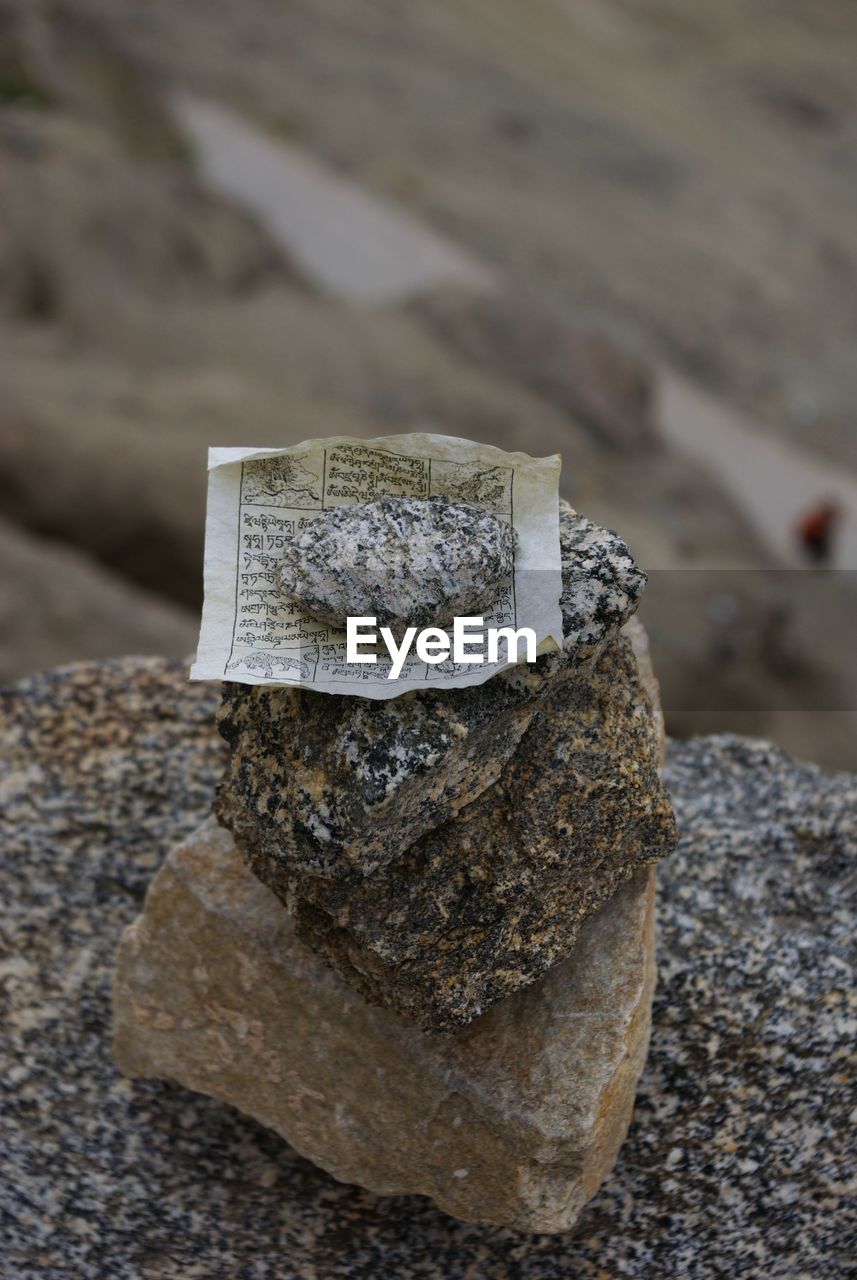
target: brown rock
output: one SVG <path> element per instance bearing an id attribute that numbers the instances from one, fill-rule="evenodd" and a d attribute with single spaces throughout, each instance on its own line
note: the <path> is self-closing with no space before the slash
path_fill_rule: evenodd
<path id="1" fill-rule="evenodd" d="M 497 779 L 532 718 L 538 701 L 559 667 L 569 667 L 564 655 L 546 654 L 533 666 L 519 665 L 481 685 L 448 692 L 438 689 L 419 690 L 385 701 L 264 686 L 225 683 L 217 727 L 230 747 L 230 764 L 217 790 L 217 814 L 247 848 L 274 864 L 285 863 L 299 872 L 329 877 L 371 874 L 424 832 L 454 814 Z"/>
<path id="2" fill-rule="evenodd" d="M 639 618 L 633 616 L 623 628 L 623 633 L 630 643 L 636 660 L 639 680 L 651 703 L 654 727 L 659 747 L 659 759 L 662 766 L 664 761 L 666 738 L 660 683 L 654 672 L 649 635 Z"/>
<path id="3" fill-rule="evenodd" d="M 450 820 L 426 833 L 372 875 L 330 878 L 305 874 L 291 860 L 273 858 L 253 841 L 239 841 L 251 869 L 294 913 L 297 933 L 368 999 L 414 1018 L 428 1031 L 445 1031 L 463 1025 L 509 994 L 529 984 L 570 953 L 581 926 L 633 871 L 670 853 L 677 839 L 671 806 L 659 776 L 661 737 L 628 640 L 620 638 L 609 647 L 592 671 L 559 683 L 537 712 L 500 778 Z"/>
<path id="4" fill-rule="evenodd" d="M 334 1176 L 384 1194 L 429 1194 L 443 1210 L 467 1220 L 543 1232 L 567 1230 L 610 1170 L 630 1121 L 636 1084 L 646 1056 L 654 975 L 653 920 L 654 870 L 637 871 L 581 930 L 573 957 L 454 1036 L 432 1038 L 390 1011 L 370 1007 L 297 940 L 288 911 L 248 872 L 229 835 L 211 820 L 174 850 L 150 887 L 143 915 L 123 935 L 114 990 L 115 1057 L 125 1073 L 171 1079 L 234 1105 L 273 1129 Z"/>

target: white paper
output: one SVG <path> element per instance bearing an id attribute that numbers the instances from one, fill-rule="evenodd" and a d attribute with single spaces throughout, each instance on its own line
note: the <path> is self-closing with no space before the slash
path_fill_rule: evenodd
<path id="1" fill-rule="evenodd" d="M 277 589 L 276 568 L 284 544 L 327 508 L 393 495 L 423 498 L 439 494 L 481 507 L 512 524 L 518 534 L 514 572 L 485 616 L 485 626 L 533 628 L 541 651 L 562 645 L 558 491 L 561 461 L 558 455 L 540 459 L 453 437 L 417 433 L 364 440 L 347 436 L 310 440 L 285 449 L 213 448 L 209 451 L 209 482 L 205 548 L 205 595 L 198 653 L 189 678 L 272 685 L 307 686 L 318 691 L 386 699 L 419 687 L 459 687 L 481 683 L 508 664 L 425 664 L 412 654 L 398 679 L 391 681 L 383 645 L 376 665 L 345 662 L 345 634 L 313 619 Z"/>

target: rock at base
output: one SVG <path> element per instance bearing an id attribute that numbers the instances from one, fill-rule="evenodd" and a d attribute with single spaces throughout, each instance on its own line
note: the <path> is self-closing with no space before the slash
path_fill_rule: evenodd
<path id="1" fill-rule="evenodd" d="M 125 1074 L 169 1079 L 234 1105 L 284 1137 L 299 1151 L 342 1181 L 356 1182 L 379 1194 L 425 1193 L 447 1212 L 468 1221 L 542 1232 L 567 1231 L 611 1169 L 630 1122 L 636 1086 L 647 1052 L 654 979 L 654 868 L 639 871 L 584 925 L 573 954 L 540 982 L 512 996 L 453 1036 L 431 1037 L 391 1011 L 369 1006 L 296 938 L 290 917 L 278 899 L 248 872 L 229 835 L 212 819 L 174 849 L 150 887 L 143 914 L 122 937 L 114 989 L 114 1054 Z"/>

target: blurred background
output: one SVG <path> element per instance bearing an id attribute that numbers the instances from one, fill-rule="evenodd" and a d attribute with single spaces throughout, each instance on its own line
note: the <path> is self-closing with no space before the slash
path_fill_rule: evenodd
<path id="1" fill-rule="evenodd" d="M 650 630 L 671 732 L 682 735 L 725 728 L 770 737 L 800 757 L 857 769 L 857 433 L 857 7 L 849 0 L 441 0 L 421 5 L 362 0 L 0 0 L 0 678 L 7 681 L 50 665 L 129 651 L 187 655 L 195 646 L 201 591 L 207 445 L 284 445 L 322 434 L 377 435 L 425 428 L 564 458 L 564 493 L 586 514 L 621 531 L 651 576 L 642 616 Z"/>

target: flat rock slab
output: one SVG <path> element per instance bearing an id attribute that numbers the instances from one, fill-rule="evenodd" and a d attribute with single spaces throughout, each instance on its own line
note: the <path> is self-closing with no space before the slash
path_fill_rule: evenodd
<path id="1" fill-rule="evenodd" d="M 5 920 L 2 1156 L 4 1177 L 0 1251 L 14 1280 L 186 1280 L 189 1275 L 267 1280 L 273 1275 L 349 1280 L 375 1275 L 415 1280 L 440 1274 L 451 1280 L 566 1280 L 570 1276 L 788 1276 L 845 1275 L 851 1264 L 853 1228 L 846 1185 L 854 1173 L 849 1115 L 855 1105 L 847 1057 L 855 1048 L 847 967 L 855 962 L 850 868 L 857 852 L 857 780 L 793 761 L 766 743 L 725 736 L 670 747 L 667 775 L 683 838 L 658 875 L 658 982 L 651 1045 L 631 1129 L 615 1168 L 570 1235 L 538 1235 L 469 1226 L 448 1217 L 424 1197 L 382 1197 L 333 1181 L 260 1124 L 207 1097 L 168 1085 L 120 1077 L 110 1048 L 110 990 L 121 930 L 138 915 L 146 888 L 169 849 L 205 819 L 225 752 L 211 726 L 217 691 L 188 683 L 181 665 L 158 660 L 127 660 L 44 674 L 2 695 L 1 831 L 4 853 Z"/>
<path id="2" fill-rule="evenodd" d="M 637 873 L 583 929 L 572 959 L 554 968 L 541 984 L 508 999 L 454 1037 L 429 1036 L 387 1010 L 371 1008 L 296 938 L 291 917 L 277 898 L 251 875 L 230 836 L 212 818 L 173 852 L 151 886 L 143 915 L 126 931 L 119 952 L 114 993 L 114 1054 L 121 1070 L 130 1075 L 169 1079 L 233 1104 L 290 1140 L 297 1149 L 337 1177 L 383 1194 L 426 1193 L 445 1211 L 471 1221 L 543 1231 L 567 1230 L 612 1166 L 630 1122 L 636 1086 L 647 1052 L 654 978 L 654 873 Z"/>
<path id="3" fill-rule="evenodd" d="M 333 508 L 312 519 L 285 547 L 276 572 L 282 592 L 320 620 L 343 630 L 349 617 L 371 616 L 400 636 L 406 627 L 449 627 L 456 616 L 482 615 L 496 600 L 497 595 L 514 570 L 515 528 L 488 511 L 438 495 L 426 499 L 395 497 Z"/>

